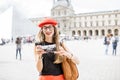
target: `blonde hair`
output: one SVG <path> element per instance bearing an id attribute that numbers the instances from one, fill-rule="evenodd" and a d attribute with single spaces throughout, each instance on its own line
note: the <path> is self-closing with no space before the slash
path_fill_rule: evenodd
<path id="1" fill-rule="evenodd" d="M 59 48 L 59 33 L 57 27 L 53 26 L 54 28 L 54 33 L 52 37 L 53 37 L 52 40 L 52 42 L 56 44 L 56 50 L 59 50 L 58 46 Z M 37 36 L 38 40 L 38 42 L 44 42 L 45 40 L 45 36 L 42 29 L 41 29 L 38 34 Z"/>

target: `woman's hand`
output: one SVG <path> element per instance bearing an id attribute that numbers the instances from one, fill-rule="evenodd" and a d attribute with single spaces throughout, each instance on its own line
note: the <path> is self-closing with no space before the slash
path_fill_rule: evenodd
<path id="1" fill-rule="evenodd" d="M 69 58 L 73 57 L 71 56 L 73 55 L 63 49 L 64 48 L 60 46 L 60 50 L 58 51 L 53 52 L 56 54 L 58 54 L 62 56 L 63 55 L 68 57 Z"/>
<path id="2" fill-rule="evenodd" d="M 35 45 L 35 50 L 36 54 L 41 55 L 47 52 L 43 50 L 42 47 L 43 46 L 38 45 L 36 47 Z"/>

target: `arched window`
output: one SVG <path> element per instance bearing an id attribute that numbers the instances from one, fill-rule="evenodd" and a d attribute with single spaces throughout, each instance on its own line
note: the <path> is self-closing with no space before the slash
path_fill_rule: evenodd
<path id="1" fill-rule="evenodd" d="M 101 35 L 104 36 L 105 36 L 105 30 L 101 30 Z"/>
<path id="2" fill-rule="evenodd" d="M 72 36 L 76 35 L 75 34 L 75 31 L 72 31 Z"/>
<path id="3" fill-rule="evenodd" d="M 87 31 L 85 29 L 83 32 L 84 37 L 85 36 L 87 36 Z"/>
<path id="4" fill-rule="evenodd" d="M 114 31 L 114 35 L 118 35 L 119 31 L 120 30 L 116 29 Z"/>
<path id="5" fill-rule="evenodd" d="M 97 37 L 99 33 L 98 30 L 95 30 L 95 34 Z"/>
<path id="6" fill-rule="evenodd" d="M 81 36 L 81 32 L 82 31 L 78 30 L 78 35 Z"/>
<path id="7" fill-rule="evenodd" d="M 108 34 L 111 34 L 112 33 L 111 29 L 108 29 Z"/>
<path id="8" fill-rule="evenodd" d="M 93 32 L 92 34 L 92 30 L 89 30 L 89 35 L 92 36 Z"/>

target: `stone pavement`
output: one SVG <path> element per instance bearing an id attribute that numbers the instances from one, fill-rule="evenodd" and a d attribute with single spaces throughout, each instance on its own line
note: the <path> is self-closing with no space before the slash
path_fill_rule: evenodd
<path id="1" fill-rule="evenodd" d="M 112 51 L 110 47 L 109 52 L 109 54 L 107 55 L 104 54 L 104 46 L 101 40 L 92 40 L 90 41 L 70 41 L 66 42 L 66 44 L 69 48 L 74 54 L 76 56 L 77 56 L 80 61 L 80 63 L 78 66 L 79 71 L 80 75 L 79 79 L 77 80 L 120 80 L 120 75 L 119 77 L 120 71 L 120 50 L 118 50 L 117 55 L 118 56 L 113 56 L 111 52 Z M 35 66 L 34 56 L 33 49 L 34 44 L 24 44 L 22 48 L 22 60 L 16 60 L 15 57 L 15 45 L 13 44 L 7 44 L 9 45 L 0 46 L 0 80 L 38 80 L 38 73 Z M 119 42 L 118 49 L 120 49 L 120 44 Z"/>
<path id="2" fill-rule="evenodd" d="M 16 60 L 15 55 L 15 44 L 7 44 L 9 45 L 0 46 L 0 80 L 36 80 L 38 79 L 38 75 L 35 65 L 33 50 L 33 44 L 26 44 L 22 46 L 22 58 L 21 62 L 18 58 L 18 60 Z"/>
<path id="3" fill-rule="evenodd" d="M 112 53 L 112 47 L 110 44 L 109 48 L 108 55 L 105 55 L 104 49 L 105 45 L 104 47 L 103 42 L 102 40 L 93 40 L 89 41 L 78 41 L 80 42 L 76 41 L 72 42 L 72 45 L 71 42 L 67 42 L 67 46 L 69 46 L 71 51 L 73 51 L 73 53 L 77 53 L 75 55 L 79 58 L 80 62 L 80 64 L 78 66 L 79 71 L 80 75 L 79 79 L 77 80 L 120 80 L 120 75 L 119 77 L 120 71 L 120 49 L 119 51 L 120 47 L 120 42 L 118 45 L 117 50 L 118 48 L 117 52 L 117 56 L 113 56 Z M 74 45 L 75 44 L 77 45 Z"/>

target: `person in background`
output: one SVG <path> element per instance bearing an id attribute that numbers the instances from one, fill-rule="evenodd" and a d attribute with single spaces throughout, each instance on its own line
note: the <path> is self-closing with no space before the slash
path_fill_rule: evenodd
<path id="1" fill-rule="evenodd" d="M 106 56 L 108 53 L 110 42 L 111 39 L 110 34 L 107 34 L 104 39 L 105 51 Z"/>
<path id="2" fill-rule="evenodd" d="M 11 43 L 13 43 L 13 37 L 11 37 Z"/>
<path id="3" fill-rule="evenodd" d="M 21 50 L 21 38 L 19 37 L 17 37 L 15 42 L 16 44 L 16 60 L 18 57 L 18 53 L 19 55 L 19 59 L 21 60 L 22 59 Z"/>
<path id="4" fill-rule="evenodd" d="M 119 40 L 117 36 L 113 36 L 113 34 L 111 39 L 112 43 L 112 55 L 116 55 L 117 51 L 117 47 L 118 43 Z"/>
<path id="5" fill-rule="evenodd" d="M 65 80 L 64 77 L 62 67 L 61 61 L 57 61 L 56 57 L 57 55 L 61 55 L 61 56 L 63 55 L 67 57 L 76 63 L 77 63 L 77 61 L 75 57 L 74 57 L 72 53 L 71 54 L 65 45 L 63 41 L 61 44 L 63 45 L 61 46 L 59 40 L 59 35 L 58 30 L 56 24 L 57 26 L 57 21 L 51 18 L 46 18 L 41 22 L 40 22 L 39 26 L 40 30 L 38 34 L 38 37 L 39 41 L 37 42 L 35 42 L 35 50 L 34 48 L 35 54 L 36 66 L 38 71 L 40 75 L 39 80 Z M 65 50 L 64 50 L 62 46 L 64 46 L 67 49 Z"/>

